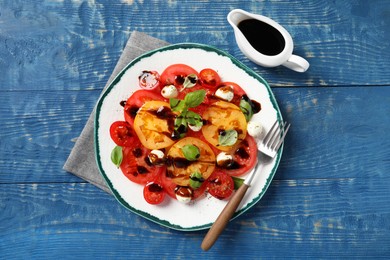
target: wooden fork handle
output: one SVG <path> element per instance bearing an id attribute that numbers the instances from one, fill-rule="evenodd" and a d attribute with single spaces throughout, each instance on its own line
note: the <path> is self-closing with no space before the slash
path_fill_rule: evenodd
<path id="1" fill-rule="evenodd" d="M 246 192 L 249 187 L 245 182 L 234 194 L 216 220 L 206 235 L 200 247 L 205 251 L 209 250 L 211 248 L 225 228 L 238 207 L 244 196 Z"/>

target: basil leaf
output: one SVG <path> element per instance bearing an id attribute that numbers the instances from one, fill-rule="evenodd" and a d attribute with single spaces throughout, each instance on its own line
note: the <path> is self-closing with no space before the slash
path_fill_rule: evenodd
<path id="1" fill-rule="evenodd" d="M 243 179 L 236 177 L 232 176 L 232 177 L 234 184 L 234 189 L 236 190 L 244 183 L 244 179 Z"/>
<path id="2" fill-rule="evenodd" d="M 192 111 L 187 111 L 186 116 L 186 118 L 188 125 L 199 127 L 202 127 L 203 125 L 203 121 L 202 117 L 198 114 Z"/>
<path id="3" fill-rule="evenodd" d="M 194 173 L 190 175 L 189 183 L 191 188 L 196 189 L 200 188 L 204 181 L 204 179 L 201 173 L 197 172 Z"/>
<path id="4" fill-rule="evenodd" d="M 117 146 L 112 150 L 111 155 L 111 161 L 119 168 L 121 164 L 123 159 L 123 155 L 122 148 L 121 146 Z"/>
<path id="5" fill-rule="evenodd" d="M 236 130 L 225 130 L 219 133 L 218 139 L 219 145 L 224 146 L 230 146 L 234 145 L 237 141 L 238 137 L 238 134 Z"/>
<path id="6" fill-rule="evenodd" d="M 197 75 L 193 74 L 189 74 L 185 79 L 183 85 L 184 88 L 191 88 L 195 86 L 198 80 L 198 79 Z"/>
<path id="7" fill-rule="evenodd" d="M 191 107 L 196 107 L 202 103 L 206 94 L 206 90 L 199 90 L 188 93 L 183 100 L 172 98 L 170 100 L 170 106 L 173 112 L 182 112 L 175 120 L 174 125 L 174 131 L 172 135 L 173 138 L 178 139 L 184 137 L 186 134 L 188 129 L 188 125 L 202 128 L 203 122 L 201 116 L 194 112 L 187 110 Z"/>
<path id="8" fill-rule="evenodd" d="M 174 122 L 174 136 L 177 138 L 181 138 L 185 136 L 187 132 L 187 126 L 186 115 L 187 111 L 183 111 L 178 117 L 177 116 Z"/>
<path id="9" fill-rule="evenodd" d="M 202 89 L 203 90 L 199 90 L 191 92 L 186 95 L 184 99 L 185 104 L 190 108 L 193 108 L 201 104 L 204 100 L 206 93 L 206 91 Z"/>
<path id="10" fill-rule="evenodd" d="M 198 159 L 200 156 L 200 151 L 198 147 L 194 145 L 186 145 L 181 148 L 181 149 L 185 158 L 190 161 L 194 161 Z"/>
<path id="11" fill-rule="evenodd" d="M 252 102 L 248 99 L 241 98 L 239 106 L 245 117 L 247 122 L 249 122 L 252 117 L 254 113 L 253 114 Z"/>
<path id="12" fill-rule="evenodd" d="M 182 110 L 186 109 L 186 105 L 184 101 L 179 99 L 173 98 L 172 97 L 169 101 L 171 109 L 172 109 L 172 111 L 177 112 L 184 111 Z"/>

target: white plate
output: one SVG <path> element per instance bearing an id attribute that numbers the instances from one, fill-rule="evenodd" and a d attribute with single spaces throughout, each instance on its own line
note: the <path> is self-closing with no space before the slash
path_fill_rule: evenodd
<path id="1" fill-rule="evenodd" d="M 281 121 L 282 117 L 272 91 L 265 80 L 227 53 L 206 45 L 194 44 L 176 44 L 149 52 L 133 60 L 126 67 L 115 79 L 103 94 L 97 105 L 95 121 L 95 149 L 97 164 L 100 171 L 117 200 L 125 207 L 138 215 L 167 227 L 178 230 L 191 231 L 209 228 L 215 220 L 227 202 L 221 201 L 208 195 L 189 204 L 183 204 L 167 196 L 164 202 L 158 206 L 148 204 L 143 197 L 143 187 L 128 180 L 121 171 L 111 161 L 110 156 L 112 149 L 116 146 L 109 136 L 109 128 L 113 121 L 124 120 L 123 109 L 119 102 L 127 99 L 138 88 L 138 76 L 144 70 L 153 70 L 161 73 L 167 66 L 177 63 L 184 63 L 199 71 L 204 68 L 212 68 L 217 71 L 223 81 L 231 81 L 240 85 L 247 93 L 250 98 L 261 103 L 261 111 L 254 115 L 254 120 L 259 120 L 264 126 L 267 131 L 275 120 Z M 239 216 L 258 202 L 266 191 L 277 169 L 282 153 L 281 148 L 277 155 L 270 164 L 263 168 L 262 172 L 257 174 L 243 201 L 234 216 Z"/>

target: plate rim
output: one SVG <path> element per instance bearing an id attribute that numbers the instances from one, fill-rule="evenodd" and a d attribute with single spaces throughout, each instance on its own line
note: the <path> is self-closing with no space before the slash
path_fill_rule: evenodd
<path id="1" fill-rule="evenodd" d="M 95 160 L 100 174 L 106 182 L 110 190 L 118 202 L 127 209 L 136 214 L 157 224 L 179 231 L 196 231 L 210 228 L 213 222 L 199 226 L 185 227 L 171 223 L 167 220 L 161 219 L 147 212 L 142 211 L 132 206 L 122 198 L 121 194 L 115 189 L 112 183 L 102 166 L 100 159 L 100 149 L 98 140 L 99 118 L 102 105 L 105 98 L 121 79 L 128 69 L 141 60 L 151 56 L 159 52 L 170 51 L 178 49 L 200 49 L 209 52 L 213 52 L 230 59 L 232 63 L 238 67 L 250 76 L 254 78 L 264 85 L 267 91 L 268 95 L 273 107 L 276 111 L 276 116 L 279 123 L 283 120 L 282 115 L 275 97 L 267 81 L 233 56 L 226 52 L 210 45 L 195 43 L 177 43 L 155 49 L 140 55 L 129 62 L 126 65 L 114 78 L 110 84 L 103 91 L 95 107 L 94 126 L 94 146 Z M 283 151 L 283 144 L 275 157 L 275 163 L 269 175 L 263 188 L 259 194 L 243 208 L 235 212 L 231 220 L 236 218 L 244 213 L 255 205 L 264 195 L 273 179 L 280 162 Z"/>

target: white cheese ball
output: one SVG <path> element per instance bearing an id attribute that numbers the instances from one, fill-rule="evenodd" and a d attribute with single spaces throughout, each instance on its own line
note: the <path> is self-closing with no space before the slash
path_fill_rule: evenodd
<path id="1" fill-rule="evenodd" d="M 185 204 L 189 204 L 187 203 L 191 202 L 191 198 L 189 197 L 179 196 L 181 195 L 176 194 L 176 199 L 180 202 Z"/>
<path id="2" fill-rule="evenodd" d="M 197 125 L 192 125 L 188 124 L 188 126 L 192 131 L 197 132 L 201 130 L 202 129 L 202 125 L 196 126 Z"/>
<path id="3" fill-rule="evenodd" d="M 263 138 L 265 134 L 264 129 L 261 123 L 257 121 L 249 121 L 247 125 L 247 130 L 248 134 L 256 138 L 261 139 Z"/>
<path id="4" fill-rule="evenodd" d="M 215 91 L 215 96 L 223 100 L 230 102 L 234 97 L 234 91 L 232 86 L 225 86 L 218 88 L 216 92 Z"/>
<path id="5" fill-rule="evenodd" d="M 168 85 L 166 86 L 162 89 L 161 94 L 164 98 L 176 98 L 178 96 L 178 92 L 177 88 L 173 85 Z"/>
<path id="6" fill-rule="evenodd" d="M 150 162 L 154 165 L 158 165 L 163 163 L 163 160 L 165 156 L 164 152 L 160 151 L 162 150 L 157 150 L 155 149 L 150 152 L 148 156 Z"/>
<path id="7" fill-rule="evenodd" d="M 192 200 L 192 190 L 190 188 L 186 187 L 180 187 L 178 186 L 175 191 L 176 198 L 179 202 L 187 204 L 188 203 Z"/>
<path id="8" fill-rule="evenodd" d="M 224 166 L 226 167 L 230 165 L 233 161 L 233 156 L 225 152 L 222 152 L 218 154 L 216 158 L 217 164 L 219 166 Z"/>

